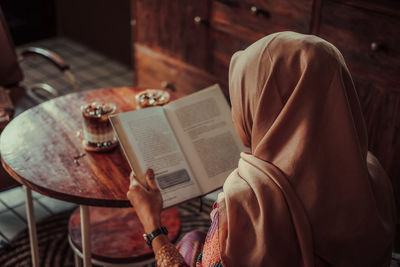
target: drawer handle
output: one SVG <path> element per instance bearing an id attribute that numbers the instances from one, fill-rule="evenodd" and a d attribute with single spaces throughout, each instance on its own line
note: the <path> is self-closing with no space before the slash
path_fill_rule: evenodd
<path id="1" fill-rule="evenodd" d="M 254 15 L 258 15 L 256 14 L 260 11 L 259 10 L 256 6 L 252 6 L 251 5 L 250 10 Z"/>
<path id="2" fill-rule="evenodd" d="M 203 23 L 204 23 L 204 19 L 199 16 L 195 16 L 194 19 L 195 24 L 199 25 Z"/>
<path id="3" fill-rule="evenodd" d="M 207 20 L 199 16 L 195 16 L 194 19 L 194 23 L 197 25 L 208 25 L 208 24 Z"/>
<path id="4" fill-rule="evenodd" d="M 372 42 L 370 46 L 370 48 L 372 52 L 376 52 L 376 51 L 380 50 L 381 46 L 381 45 L 376 42 Z"/>
<path id="5" fill-rule="evenodd" d="M 172 90 L 170 91 L 176 92 L 176 89 L 173 84 L 168 82 L 169 81 L 162 81 L 161 84 L 162 88 Z"/>
<path id="6" fill-rule="evenodd" d="M 250 10 L 253 15 L 261 15 L 266 17 L 267 18 L 271 17 L 270 16 L 270 13 L 268 11 L 261 9 L 256 6 L 252 5 L 251 7 L 250 5 Z"/>

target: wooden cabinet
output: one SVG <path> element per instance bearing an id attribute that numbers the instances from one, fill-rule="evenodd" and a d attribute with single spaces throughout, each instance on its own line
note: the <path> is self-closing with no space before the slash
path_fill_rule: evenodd
<path id="1" fill-rule="evenodd" d="M 295 1 L 289 0 L 259 1 L 251 1 L 217 0 L 212 2 L 210 16 L 209 33 L 211 41 L 210 57 L 213 63 L 208 68 L 209 72 L 225 81 L 225 87 L 227 90 L 228 72 L 230 59 L 234 52 L 244 49 L 252 43 L 268 34 L 280 31 L 290 30 L 305 33 L 309 32 L 311 19 L 312 1 L 307 0 Z"/>
<path id="2" fill-rule="evenodd" d="M 190 93 L 215 83 L 221 82 L 215 77 L 203 70 L 171 56 L 154 50 L 145 45 L 135 44 L 135 73 L 137 86 L 145 88 L 159 88 L 166 87 L 184 93 Z"/>
<path id="3" fill-rule="evenodd" d="M 352 74 L 360 99 L 368 130 L 369 148 L 379 159 L 391 178 L 396 195 L 398 208 L 400 205 L 400 31 L 400 2 L 395 0 L 213 0 L 200 0 L 196 1 L 184 0 L 171 1 L 153 0 L 137 0 L 133 2 L 135 60 L 136 68 L 135 72 L 137 85 L 145 87 L 160 87 L 164 85 L 173 86 L 177 91 L 192 92 L 218 81 L 228 95 L 228 71 L 230 59 L 233 53 L 246 47 L 263 36 L 274 32 L 288 30 L 318 35 L 334 44 L 342 52 Z"/>
<path id="4" fill-rule="evenodd" d="M 345 1 L 319 1 L 320 5 L 317 11 L 319 22 L 314 33 L 334 44 L 342 52 L 353 78 L 360 100 L 367 126 L 369 150 L 375 154 L 387 172 L 392 181 L 393 187 L 396 197 L 397 207 L 400 207 L 400 48 L 399 44 L 400 40 L 400 2 L 388 0 L 380 1 L 363 1 L 359 0 Z"/>
<path id="5" fill-rule="evenodd" d="M 321 19 L 318 35 L 334 44 L 343 53 L 353 75 L 355 76 L 373 78 L 375 84 L 379 85 L 379 91 L 396 91 L 400 92 L 399 68 L 400 64 L 400 50 L 399 41 L 400 17 L 391 16 L 374 10 L 363 9 L 339 3 L 328 1 L 324 1 L 322 6 Z"/>
<path id="6" fill-rule="evenodd" d="M 192 92 L 215 82 L 219 82 L 216 78 L 209 75 L 206 69 L 210 66 L 208 29 L 209 5 L 209 1 L 201 1 L 179 0 L 175 1 L 149 0 L 140 0 L 132 2 L 134 22 L 133 33 L 135 46 L 134 60 L 136 79 L 138 86 L 159 88 L 163 86 L 167 86 L 183 92 Z"/>
<path id="7" fill-rule="evenodd" d="M 207 28 L 201 26 L 201 22 L 196 23 L 194 18 L 198 17 L 206 20 L 208 17 L 208 10 L 207 1 L 201 1 L 179 0 L 173 1 L 151 0 L 140 0 L 135 2 L 136 6 L 136 37 L 135 42 L 139 43 L 150 48 L 174 58 L 201 68 L 205 67 L 207 62 L 206 53 L 208 47 Z"/>
<path id="8" fill-rule="evenodd" d="M 228 89 L 228 70 L 230 58 L 237 50 L 243 49 L 253 42 L 266 35 L 277 31 L 290 30 L 307 33 L 310 27 L 312 0 L 293 1 L 295 0 L 266 1 L 206 0 L 193 1 L 189 0 L 168 1 L 156 0 L 138 0 L 132 2 L 134 47 L 134 62 L 137 85 L 141 87 L 157 87 L 168 86 L 183 92 L 192 92 L 217 82 L 221 84 L 227 95 Z"/>

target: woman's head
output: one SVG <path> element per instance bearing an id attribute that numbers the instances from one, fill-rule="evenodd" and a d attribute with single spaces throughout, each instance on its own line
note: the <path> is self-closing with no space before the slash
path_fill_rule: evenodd
<path id="1" fill-rule="evenodd" d="M 229 80 L 233 120 L 244 143 L 251 147 L 252 155 L 243 154 L 237 169 L 224 183 L 224 192 L 218 200 L 219 221 L 229 229 L 225 232 L 219 227 L 220 244 L 224 262 L 237 263 L 244 259 L 260 266 L 268 265 L 281 266 L 291 261 L 291 266 L 315 266 L 314 258 L 338 265 L 360 266 L 368 264 L 383 266 L 383 262 L 390 258 L 392 237 L 394 228 L 393 203 L 390 184 L 377 160 L 370 155 L 367 162 L 367 137 L 360 106 L 349 72 L 339 51 L 331 44 L 317 37 L 290 32 L 283 32 L 267 36 L 246 49 L 235 54 L 231 60 Z M 237 230 L 245 227 L 247 231 L 246 238 Z"/>
<path id="2" fill-rule="evenodd" d="M 229 82 L 233 119 L 240 136 L 245 144 L 250 146 L 253 154 L 265 160 L 274 160 L 282 146 L 289 145 L 301 146 L 311 138 L 315 138 L 319 128 L 328 131 L 335 127 L 343 126 L 338 118 L 352 116 L 361 145 L 366 154 L 366 139 L 364 126 L 356 94 L 348 71 L 341 54 L 333 45 L 322 39 L 311 35 L 305 35 L 292 32 L 282 32 L 270 35 L 259 40 L 246 49 L 233 55 L 230 66 L 229 77 Z M 343 107 L 340 103 L 351 102 L 349 113 L 337 111 Z"/>

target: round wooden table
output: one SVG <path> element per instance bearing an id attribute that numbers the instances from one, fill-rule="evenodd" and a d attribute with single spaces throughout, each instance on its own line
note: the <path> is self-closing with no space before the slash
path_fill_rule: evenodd
<path id="1" fill-rule="evenodd" d="M 82 221 L 82 237 L 84 260 L 85 266 L 91 266 L 90 255 L 90 232 L 88 220 L 89 216 L 88 206 L 119 207 L 131 207 L 126 195 L 129 185 L 130 168 L 124 156 L 119 147 L 111 151 L 102 153 L 88 152 L 82 147 L 82 118 L 80 106 L 94 101 L 99 102 L 112 102 L 117 106 L 116 113 L 123 112 L 135 109 L 135 94 L 141 90 L 133 88 L 123 87 L 121 88 L 101 89 L 69 94 L 43 103 L 22 113 L 11 121 L 1 134 L 0 147 L 2 162 L 4 167 L 11 176 L 26 187 L 28 224 L 30 232 L 32 254 L 34 266 L 38 266 L 37 240 L 31 193 L 31 189 L 51 197 L 79 204 Z M 176 99 L 178 95 L 171 93 L 171 100 Z"/>

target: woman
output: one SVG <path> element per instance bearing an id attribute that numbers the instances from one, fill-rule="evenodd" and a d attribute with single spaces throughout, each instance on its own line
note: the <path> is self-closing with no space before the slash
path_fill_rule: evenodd
<path id="1" fill-rule="evenodd" d="M 317 37 L 290 32 L 283 32 L 270 35 L 256 42 L 245 50 L 238 52 L 232 57 L 229 76 L 229 84 L 233 121 L 243 142 L 251 148 L 251 153 L 242 153 L 238 168 L 227 178 L 214 210 L 213 222 L 205 243 L 200 266 L 219 265 L 230 266 L 389 266 L 394 232 L 394 208 L 393 195 L 390 183 L 378 161 L 367 149 L 367 135 L 357 96 L 349 72 L 339 51 L 331 44 Z M 133 179 L 128 195 L 147 233 L 159 227 L 162 202 L 153 174 L 150 170 L 147 177 L 150 188 L 148 192 Z M 162 266 L 178 266 L 183 262 L 182 257 L 165 236 L 161 235 L 152 242 L 157 261 Z"/>

